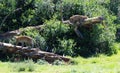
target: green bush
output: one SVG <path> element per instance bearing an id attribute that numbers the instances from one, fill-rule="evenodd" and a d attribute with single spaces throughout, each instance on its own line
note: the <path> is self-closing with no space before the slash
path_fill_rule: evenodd
<path id="1" fill-rule="evenodd" d="M 85 14 L 86 14 L 90 17 L 99 16 L 103 15 L 104 19 L 105 17 L 104 23 L 106 27 L 104 27 L 101 25 L 100 25 L 101 23 L 94 25 L 92 31 L 90 32 L 89 39 L 90 37 L 89 41 L 90 45 L 89 43 L 88 47 L 89 45 L 92 50 L 91 52 L 95 52 L 93 53 L 97 52 L 98 49 L 98 52 L 103 53 L 111 54 L 115 52 L 114 48 L 109 47 L 113 44 L 111 43 L 114 43 L 116 36 L 115 38 L 116 28 L 114 22 L 115 19 L 116 21 L 116 17 L 112 14 L 105 8 L 103 7 L 105 6 L 101 6 L 100 3 L 97 2 L 97 0 L 93 1 L 91 0 L 91 2 L 90 0 L 88 4 L 86 1 L 85 5 L 86 3 L 86 7 L 84 8 Z"/>
<path id="2" fill-rule="evenodd" d="M 101 2 L 100 4 L 97 0 L 93 1 L 84 1 L 82 2 L 83 4 L 80 3 L 75 1 L 68 2 L 66 1 L 63 2 L 63 8 L 65 7 L 64 4 L 65 4 L 67 8 L 65 8 L 65 10 L 69 10 L 68 11 L 64 11 L 64 9 L 63 9 L 64 14 L 68 14 L 69 15 L 65 15 L 69 17 L 70 14 L 74 14 L 75 11 L 80 13 L 79 8 L 83 7 L 83 10 L 80 11 L 84 11 L 83 15 L 84 14 L 88 16 L 88 17 L 92 17 L 104 15 L 102 16 L 105 18 L 104 23 L 106 27 L 103 26 L 102 23 L 99 23 L 95 25 L 92 26 L 94 27 L 90 30 L 83 28 L 84 27 L 79 28 L 84 37 L 84 39 L 77 38 L 75 33 L 74 32 L 72 28 L 68 29 L 70 30 L 65 33 L 68 35 L 64 35 L 64 31 L 59 31 L 58 27 L 59 28 L 58 24 L 56 20 L 51 22 L 50 20 L 47 26 L 45 29 L 46 37 L 49 37 L 49 39 L 48 38 L 45 40 L 50 40 L 48 41 L 50 42 L 47 41 L 48 46 L 49 46 L 48 48 L 55 52 L 55 51 L 59 50 L 59 51 L 55 53 L 59 53 L 63 50 L 65 51 L 65 49 L 70 50 L 67 48 L 72 48 L 74 47 L 74 51 L 73 52 L 74 54 L 78 54 L 86 56 L 97 53 L 105 53 L 110 54 L 115 53 L 115 52 L 114 48 L 111 48 L 112 43 L 114 43 L 116 36 L 115 38 L 116 28 L 114 22 L 114 21 L 116 18 L 114 15 L 109 12 L 109 10 L 103 6 L 101 6 Z M 70 40 L 68 40 L 72 38 L 74 42 L 68 47 L 66 45 L 66 43 L 70 43 Z M 65 54 L 70 55 L 70 54 L 66 53 L 68 52 L 64 52 Z M 66 27 L 62 27 L 63 30 Z M 75 8 L 74 7 L 74 6 L 77 7 L 77 9 Z M 69 8 L 73 8 L 73 12 L 72 9 Z M 105 2 L 108 3 L 108 1 Z M 72 49 L 70 49 L 71 52 Z M 75 44 L 76 45 L 72 45 L 74 44 Z M 62 37 L 61 35 L 62 33 Z M 77 10 L 78 8 L 78 11 Z M 75 13 L 76 14 L 78 13 Z M 56 24 L 56 27 L 55 26 Z M 70 47 L 71 46 L 73 47 Z"/>
<path id="3" fill-rule="evenodd" d="M 66 27 L 68 26 L 61 23 L 61 22 L 54 19 L 53 19 L 49 21 L 47 21 L 45 22 L 45 26 L 43 30 L 44 30 L 43 33 L 40 34 L 45 38 L 47 45 L 47 51 L 55 52 L 56 53 L 55 49 L 57 48 L 60 41 L 57 39 L 63 39 L 63 38 L 68 36 L 66 35 L 70 28 L 68 27 Z M 62 35 L 61 36 L 61 34 L 62 34 Z M 59 49 L 59 51 L 60 51 L 60 50 Z"/>
<path id="4" fill-rule="evenodd" d="M 76 45 L 74 40 L 72 39 L 67 39 L 69 40 L 65 39 L 60 40 L 62 39 L 58 39 L 58 43 L 59 41 L 58 47 L 56 47 L 52 50 L 56 53 L 66 55 L 72 56 L 76 53 L 74 51 L 75 49 L 75 45 Z"/>
<path id="5" fill-rule="evenodd" d="M 22 11 L 10 14 L 11 15 L 7 18 L 7 22 L 5 22 L 1 25 L 2 27 L 1 32 L 3 31 L 16 29 L 20 27 L 24 27 L 30 25 L 41 25 L 41 23 L 44 23 L 43 31 L 41 31 L 33 30 L 29 29 L 23 32 L 21 35 L 26 35 L 31 37 L 34 38 L 35 44 L 34 46 L 46 51 L 52 52 L 63 55 L 78 56 L 76 55 L 89 56 L 98 53 L 102 53 L 111 54 L 116 53 L 116 49 L 112 48 L 115 46 L 110 46 L 114 44 L 116 37 L 115 35 L 116 31 L 116 27 L 115 23 L 116 17 L 114 14 L 115 14 L 119 11 L 115 11 L 119 8 L 117 8 L 119 5 L 119 1 L 109 0 L 86 0 L 88 1 L 82 0 L 65 0 L 61 1 L 57 0 L 35 0 L 35 2 L 32 2 L 30 6 L 31 7 L 26 8 Z M 70 26 L 64 24 L 59 21 L 61 18 L 62 16 L 65 20 L 70 18 L 69 17 L 76 14 L 85 15 L 87 15 L 89 18 L 99 16 L 103 16 L 105 20 L 103 21 L 106 27 L 103 26 L 102 23 L 97 23 L 95 26 L 93 23 L 92 27 L 94 27 L 90 30 L 86 29 L 87 28 L 81 27 L 79 29 L 80 31 L 84 37 L 84 39 L 80 39 L 75 33 L 73 29 L 75 28 L 73 27 L 68 27 Z M 1 23 L 3 18 L 4 20 L 4 17 L 17 8 L 22 7 L 23 7 L 31 2 L 31 0 L 16 0 L 18 1 L 12 0 L 9 1 L 7 0 L 3 1 L 0 1 L 0 21 Z M 23 6 L 18 3 L 23 2 Z M 113 4 L 110 3 L 114 2 L 113 3 Z M 116 3 L 117 5 L 117 6 L 115 5 Z M 110 5 L 110 10 L 109 8 Z M 34 7 L 35 5 L 35 9 Z M 115 6 L 115 10 L 114 8 Z"/>
<path id="6" fill-rule="evenodd" d="M 46 0 L 37 0 L 36 3 L 36 7 L 38 8 L 35 9 L 35 13 L 33 21 L 34 19 L 35 23 L 35 24 L 39 24 L 39 25 L 44 22 L 44 21 L 49 19 L 53 16 L 54 12 L 54 4 L 49 0 L 44 1 Z"/>
<path id="7" fill-rule="evenodd" d="M 120 5 L 120 0 L 110 0 L 109 7 L 110 5 L 110 10 L 113 11 L 117 16 L 117 14 L 119 10 L 118 9 Z"/>
<path id="8" fill-rule="evenodd" d="M 30 25 L 32 17 L 33 17 L 34 12 L 33 8 L 34 10 L 34 2 L 31 0 L 16 0 L 18 1 L 14 0 L 2 0 L 4 1 L 0 1 L 0 21 L 1 25 L 0 26 L 1 26 L 1 30 L 5 32 L 6 31 L 17 29 L 21 27 L 24 27 Z M 21 8 L 23 9 L 20 9 Z"/>
<path id="9" fill-rule="evenodd" d="M 84 15 L 83 4 L 82 6 L 82 1 L 81 1 L 78 3 L 74 2 L 76 1 L 62 0 L 64 1 L 57 4 L 56 3 L 55 11 L 56 9 L 56 13 L 58 17 L 58 19 L 61 19 L 61 15 L 63 19 L 69 19 L 69 17 L 76 14 L 83 15 Z"/>

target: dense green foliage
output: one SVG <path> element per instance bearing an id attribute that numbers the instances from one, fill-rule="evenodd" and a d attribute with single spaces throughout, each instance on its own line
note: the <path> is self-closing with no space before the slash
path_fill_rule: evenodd
<path id="1" fill-rule="evenodd" d="M 45 25 L 45 28 L 44 26 L 43 31 L 33 30 L 29 29 L 23 32 L 21 35 L 27 35 L 32 37 L 33 38 L 34 38 L 35 47 L 39 47 L 42 50 L 56 53 L 62 55 L 66 55 L 75 56 L 79 55 L 84 56 L 89 56 L 94 54 L 103 53 L 111 55 L 109 54 L 117 53 L 116 49 L 113 48 L 114 43 L 116 38 L 115 33 L 116 35 L 116 24 L 119 24 L 115 22 L 113 22 L 117 20 L 117 15 L 119 8 L 119 3 L 116 2 L 114 3 L 113 4 L 113 0 L 62 0 L 64 1 L 58 0 L 2 0 L 4 1 L 0 1 L 0 24 L 1 22 L 0 29 L 1 30 L 0 32 L 3 32 L 17 29 L 19 28 L 28 26 L 33 25 Z M 103 23 L 99 23 L 95 25 L 92 26 L 94 27 L 90 30 L 83 27 L 80 27 L 79 29 L 83 35 L 85 39 L 81 39 L 78 37 L 77 36 L 73 30 L 73 27 L 71 27 L 60 22 L 62 16 L 64 18 L 62 19 L 67 19 L 71 16 L 76 14 L 85 15 L 89 17 L 102 16 L 105 18 L 104 23 L 107 26 L 105 27 L 101 24 Z M 12 43 L 15 43 L 15 41 L 12 41 Z M 117 8 L 116 5 L 116 4 L 117 3 L 117 4 Z"/>

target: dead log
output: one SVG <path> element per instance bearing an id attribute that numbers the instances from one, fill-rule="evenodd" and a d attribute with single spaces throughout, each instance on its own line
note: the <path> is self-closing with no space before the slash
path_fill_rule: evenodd
<path id="1" fill-rule="evenodd" d="M 83 21 L 82 24 L 83 22 L 82 26 L 91 26 L 93 24 L 102 22 L 104 19 L 102 16 L 98 16 L 96 17 L 88 18 Z M 61 21 L 65 24 L 66 24 L 75 25 L 69 21 L 71 20 L 69 20 Z"/>
<path id="2" fill-rule="evenodd" d="M 14 30 L 16 31 L 11 31 L 1 34 L 0 35 L 0 39 L 3 39 L 1 40 L 12 38 L 12 37 L 20 34 L 19 30 Z"/>
<path id="3" fill-rule="evenodd" d="M 41 25 L 37 26 L 29 26 L 24 28 L 11 31 L 10 31 L 3 33 L 0 34 L 0 39 L 4 40 L 5 39 L 9 39 L 15 36 L 20 34 L 24 31 L 28 29 L 36 29 L 40 31 L 43 29 L 41 28 L 45 25 Z"/>
<path id="4" fill-rule="evenodd" d="M 102 23 L 102 24 L 105 28 L 105 25 L 103 23 L 104 18 L 102 16 L 98 16 L 98 17 L 89 18 L 85 19 L 82 26 L 88 29 L 92 29 L 93 25 L 97 23 Z"/>
<path id="5" fill-rule="evenodd" d="M 0 34 L 0 39 L 12 38 L 10 37 L 12 37 L 20 34 L 24 31 L 28 29 L 36 29 L 40 31 L 42 30 L 42 27 L 43 29 L 45 25 L 40 25 L 36 26 L 30 26 L 20 29 L 12 31 L 7 32 L 2 34 Z M 103 21 L 104 18 L 100 16 L 96 17 L 90 18 L 85 19 L 82 26 L 89 27 L 93 24 L 95 23 L 99 23 Z M 64 21 L 65 24 L 70 24 L 68 22 L 70 21 L 68 20 Z"/>
<path id="6" fill-rule="evenodd" d="M 83 25 L 87 25 L 91 24 L 98 23 L 102 22 L 104 19 L 103 17 L 99 16 L 98 17 L 88 18 L 84 20 Z"/>
<path id="7" fill-rule="evenodd" d="M 4 40 L 9 39 L 15 36 L 20 34 L 24 31 L 30 29 L 31 30 L 32 29 L 36 29 L 40 31 L 43 30 L 43 29 L 45 25 L 40 25 L 36 26 L 30 26 L 20 29 L 12 31 L 9 31 L 5 33 L 1 34 L 0 35 L 0 40 Z M 100 16 L 96 17 L 90 18 L 88 18 L 84 20 L 82 26 L 86 28 L 91 29 L 93 24 L 102 22 L 104 18 Z M 70 21 L 68 20 L 64 21 L 65 24 L 70 24 L 71 26 L 71 23 L 67 23 Z M 104 24 L 104 26 L 105 26 L 105 25 Z"/>
<path id="8" fill-rule="evenodd" d="M 8 43 L 4 43 L 0 42 L 0 50 L 1 50 L 7 53 L 8 52 L 13 54 L 17 54 L 15 53 L 22 55 L 24 55 L 30 58 L 35 59 L 43 59 L 49 62 L 50 63 L 54 62 L 56 60 L 63 60 L 65 62 L 69 62 L 70 60 L 70 59 L 56 54 L 48 52 L 42 51 L 38 48 L 31 48 L 19 46 L 13 45 Z"/>

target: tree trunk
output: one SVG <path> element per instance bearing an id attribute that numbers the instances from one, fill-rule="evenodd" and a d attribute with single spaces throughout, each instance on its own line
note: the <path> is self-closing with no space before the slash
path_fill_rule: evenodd
<path id="1" fill-rule="evenodd" d="M 54 62 L 56 60 L 61 60 L 65 62 L 70 62 L 70 59 L 56 54 L 48 52 L 42 51 L 38 48 L 31 48 L 19 46 L 14 45 L 6 43 L 4 43 L 0 42 L 0 50 L 4 51 L 6 54 L 8 52 L 13 54 L 18 53 L 16 54 L 24 55 L 30 58 L 35 59 L 43 59 L 49 62 L 50 63 Z"/>
<path id="2" fill-rule="evenodd" d="M 18 29 L 18 30 L 11 31 L 1 34 L 0 35 L 0 39 L 3 39 L 10 38 L 17 35 L 21 34 L 24 30 L 31 29 L 36 29 L 41 31 L 42 29 L 43 27 L 44 29 L 44 25 L 41 25 L 37 26 L 31 26 L 21 29 L 23 30 Z M 88 18 L 84 20 L 86 21 L 84 21 L 82 26 L 86 26 L 84 27 L 90 26 L 95 23 L 99 23 L 103 21 L 103 17 L 94 17 L 92 18 Z M 69 20 L 67 20 L 63 22 L 65 23 L 66 25 L 68 21 Z"/>

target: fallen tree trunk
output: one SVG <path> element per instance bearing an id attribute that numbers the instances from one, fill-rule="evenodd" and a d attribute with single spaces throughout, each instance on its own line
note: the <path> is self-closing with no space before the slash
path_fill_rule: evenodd
<path id="1" fill-rule="evenodd" d="M 5 51 L 3 52 L 17 53 L 21 55 L 24 55 L 31 58 L 36 59 L 43 59 L 43 58 L 50 63 L 55 61 L 56 60 L 62 60 L 66 62 L 69 62 L 71 60 L 68 58 L 66 58 L 62 56 L 52 53 L 42 51 L 38 48 L 33 48 L 31 49 L 27 47 L 18 46 L 6 43 L 4 43 L 0 42 L 0 50 Z M 42 27 L 43 29 L 45 25 L 40 25 L 38 26 L 30 26 L 25 28 L 12 31 L 7 32 L 2 34 L 0 34 L 0 39 L 4 39 L 11 38 L 12 37 L 20 34 L 24 31 L 28 29 L 33 29 L 42 30 Z M 83 21 L 83 26 L 90 25 L 95 23 L 99 23 L 103 21 L 103 18 L 101 17 L 92 17 L 94 18 L 89 18 L 85 19 L 84 23 Z"/>
<path id="2" fill-rule="evenodd" d="M 99 16 L 98 17 L 94 17 L 85 19 L 82 23 L 83 23 L 82 26 L 84 26 L 91 25 L 95 23 L 99 23 L 103 21 L 105 19 L 103 17 Z M 65 20 L 65 21 L 62 20 L 63 23 L 66 24 L 74 25 L 74 23 L 69 20 Z M 75 21 L 75 19 L 78 20 L 76 18 L 78 17 L 74 18 Z M 76 20 L 75 22 L 77 22 Z"/>
<path id="3" fill-rule="evenodd" d="M 20 34 L 24 31 L 28 29 L 36 29 L 41 31 L 42 29 L 42 27 L 43 29 L 45 25 L 39 25 L 37 26 L 29 26 L 22 29 L 18 29 L 18 30 L 11 31 L 1 34 L 0 35 L 0 39 L 12 38 L 10 37 L 12 37 Z M 97 16 L 99 17 L 88 18 L 84 20 L 83 25 L 83 26 L 88 27 L 95 23 L 99 23 L 103 21 L 103 17 Z M 70 21 L 68 20 L 64 21 L 64 23 L 66 24 Z"/>
<path id="4" fill-rule="evenodd" d="M 63 60 L 65 62 L 69 62 L 70 60 L 70 59 L 56 54 L 48 52 L 42 51 L 38 48 L 31 48 L 31 49 L 27 47 L 18 46 L 6 43 L 4 43 L 0 42 L 0 50 L 1 50 L 7 53 L 7 52 L 15 54 L 16 53 L 22 55 L 24 55 L 30 58 L 35 59 L 43 59 L 49 62 L 50 63 L 54 62 L 56 60 Z"/>
<path id="5" fill-rule="evenodd" d="M 88 29 L 90 29 L 94 26 L 91 26 L 97 23 L 101 23 L 102 21 L 102 24 L 105 28 L 105 25 L 103 23 L 104 18 L 100 16 L 96 17 L 90 18 L 85 19 L 82 26 Z"/>
<path id="6" fill-rule="evenodd" d="M 102 22 L 104 19 L 103 17 L 99 16 L 98 17 L 88 18 L 84 20 L 83 25 L 87 25 L 91 24 L 98 23 Z"/>
<path id="7" fill-rule="evenodd" d="M 45 25 L 41 25 L 37 26 L 31 26 L 20 29 L 15 30 L 11 31 L 9 31 L 5 33 L 0 34 L 0 39 L 3 39 L 1 40 L 6 39 L 12 38 L 12 37 L 20 34 L 24 31 L 28 29 L 36 29 L 41 31 L 44 26 Z"/>

